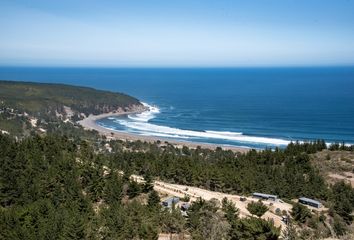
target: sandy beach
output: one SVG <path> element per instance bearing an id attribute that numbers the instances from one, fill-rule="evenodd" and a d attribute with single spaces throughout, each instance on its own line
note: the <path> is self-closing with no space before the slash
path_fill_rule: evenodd
<path id="1" fill-rule="evenodd" d="M 96 121 L 100 119 L 115 116 L 119 116 L 131 114 L 136 113 L 141 113 L 141 110 L 125 112 L 113 112 L 97 115 L 90 115 L 82 120 L 77 122 L 85 129 L 90 130 L 97 130 L 100 134 L 105 136 L 109 139 L 126 140 L 130 141 L 139 140 L 148 142 L 152 143 L 158 141 L 167 142 L 176 146 L 177 147 L 181 147 L 186 146 L 190 148 L 195 148 L 199 146 L 203 148 L 206 148 L 214 150 L 218 147 L 220 147 L 225 150 L 231 150 L 237 152 L 247 152 L 251 149 L 246 148 L 213 144 L 194 142 L 187 142 L 168 139 L 163 138 L 159 137 L 147 136 L 138 135 L 115 130 L 107 129 L 96 124 Z"/>

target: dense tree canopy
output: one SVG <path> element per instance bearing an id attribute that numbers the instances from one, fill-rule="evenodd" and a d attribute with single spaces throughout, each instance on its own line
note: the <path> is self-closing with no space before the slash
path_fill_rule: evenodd
<path id="1" fill-rule="evenodd" d="M 252 202 L 247 205 L 247 210 L 253 215 L 255 215 L 260 218 L 262 216 L 268 211 L 268 207 L 260 201 L 256 202 Z"/>
<path id="2" fill-rule="evenodd" d="M 312 166 L 308 153 L 307 155 L 301 147 L 291 147 L 291 150 L 287 149 L 283 150 L 278 149 L 275 151 L 270 150 L 258 151 L 253 150 L 245 154 L 240 154 L 229 151 L 216 150 L 216 151 L 198 148 L 194 150 L 190 149 L 187 155 L 185 150 L 181 150 L 169 145 L 164 148 L 156 148 L 156 146 L 140 143 L 138 148 L 144 149 L 145 153 L 132 151 L 130 152 L 123 152 L 119 151 L 111 156 L 112 160 L 110 164 L 115 167 L 123 169 L 128 168 L 138 174 L 143 175 L 147 172 L 152 175 L 171 182 L 196 186 L 216 191 L 220 191 L 229 193 L 248 194 L 256 191 L 278 195 L 284 198 L 295 198 L 300 196 L 304 196 L 322 199 L 326 199 L 328 195 L 328 189 L 324 180 L 316 169 Z M 112 149 L 117 149 L 118 142 L 111 142 Z"/>
<path id="3" fill-rule="evenodd" d="M 239 218 L 237 206 L 225 199 L 220 203 L 213 201 L 208 202 L 201 199 L 190 206 L 185 219 L 178 208 L 163 209 L 159 203 L 160 197 L 152 188 L 153 178 L 158 177 L 167 181 L 181 183 L 226 192 L 246 194 L 255 191 L 273 193 L 288 199 L 302 195 L 312 196 L 327 202 L 332 206 L 334 230 L 339 234 L 345 234 L 347 225 L 352 221 L 349 212 L 353 210 L 353 189 L 344 183 L 339 183 L 329 187 L 311 164 L 306 151 L 299 144 L 284 150 L 251 151 L 246 154 L 240 154 L 229 151 L 200 149 L 179 149 L 167 144 L 162 145 L 137 142 L 126 142 L 114 141 L 110 142 L 113 153 L 98 150 L 92 143 L 70 139 L 66 137 L 55 135 L 29 137 L 19 141 L 9 136 L 0 134 L 0 239 L 156 239 L 160 232 L 189 235 L 196 239 L 277 239 L 281 232 L 272 223 L 259 218 Z M 299 222 L 304 222 L 309 216 L 302 205 L 294 205 L 293 218 Z M 144 184 L 139 184 L 129 178 L 134 173 L 146 176 L 148 181 Z"/>
<path id="4" fill-rule="evenodd" d="M 87 114 L 96 114 L 108 112 L 133 105 L 140 105 L 140 103 L 137 99 L 122 93 L 115 93 L 106 91 L 98 90 L 92 88 L 73 86 L 61 84 L 55 84 L 7 81 L 0 80 L 0 107 L 3 105 L 17 110 L 38 116 L 55 115 L 55 111 L 60 113 L 64 113 L 64 106 L 70 107 L 74 111 Z"/>

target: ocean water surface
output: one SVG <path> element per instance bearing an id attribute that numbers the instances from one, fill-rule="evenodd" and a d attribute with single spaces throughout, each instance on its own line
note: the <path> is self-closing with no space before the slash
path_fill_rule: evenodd
<path id="1" fill-rule="evenodd" d="M 99 89 L 121 92 L 137 97 L 149 107 L 149 111 L 143 113 L 121 117 L 111 117 L 99 120 L 97 123 L 109 129 L 122 131 L 149 136 L 154 136 L 183 141 L 191 141 L 257 148 L 284 146 L 291 141 L 298 140 L 302 141 L 322 139 L 329 143 L 336 142 L 344 142 L 354 144 L 354 68 L 350 67 L 314 68 L 254 68 L 166 69 L 132 69 L 94 68 L 35 68 L 1 67 L 0 72 L 0 79 L 70 84 L 93 87 Z"/>

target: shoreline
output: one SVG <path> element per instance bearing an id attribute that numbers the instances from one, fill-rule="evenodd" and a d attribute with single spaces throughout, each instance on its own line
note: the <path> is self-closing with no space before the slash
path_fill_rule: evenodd
<path id="1" fill-rule="evenodd" d="M 218 147 L 222 148 L 224 150 L 232 150 L 230 151 L 245 153 L 251 150 L 251 148 L 233 146 L 229 146 L 220 144 L 205 143 L 199 142 L 188 142 L 184 141 L 172 140 L 167 138 L 150 136 L 144 136 L 136 134 L 124 132 L 116 130 L 112 130 L 102 127 L 95 122 L 100 119 L 115 116 L 120 116 L 132 114 L 141 113 L 142 111 L 141 109 L 133 111 L 129 111 L 113 112 L 96 115 L 92 115 L 92 114 L 77 122 L 79 124 L 86 130 L 95 130 L 101 135 L 105 136 L 109 139 L 128 141 L 135 141 L 139 140 L 144 141 L 151 143 L 154 143 L 160 140 L 162 143 L 167 142 L 175 146 L 176 147 L 180 148 L 184 146 L 191 148 L 197 148 L 198 146 L 209 149 L 214 150 Z"/>

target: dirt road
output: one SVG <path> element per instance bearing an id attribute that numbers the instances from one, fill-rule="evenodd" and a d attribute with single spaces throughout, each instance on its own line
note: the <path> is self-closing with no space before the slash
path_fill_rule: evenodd
<path id="1" fill-rule="evenodd" d="M 246 208 L 248 203 L 254 201 L 258 201 L 258 199 L 251 197 L 245 197 L 245 201 L 241 201 L 240 198 L 244 196 L 228 194 L 223 193 L 211 191 L 195 187 L 187 186 L 186 185 L 172 184 L 160 181 L 154 181 L 154 189 L 159 192 L 167 194 L 172 196 L 183 197 L 186 195 L 190 197 L 191 202 L 195 201 L 199 198 L 206 200 L 216 199 L 221 202 L 223 198 L 227 197 L 226 198 L 234 203 L 240 212 L 240 217 L 245 217 L 251 215 Z M 274 221 L 275 226 L 284 228 L 285 226 L 284 222 L 281 221 L 281 216 L 275 215 L 275 211 L 278 207 L 282 211 L 284 210 L 290 213 L 292 205 L 284 202 L 267 200 L 262 202 L 269 207 L 269 211 L 268 211 L 261 217 L 264 219 L 270 219 Z M 132 179 L 141 183 L 145 180 L 140 176 L 132 175 Z"/>

